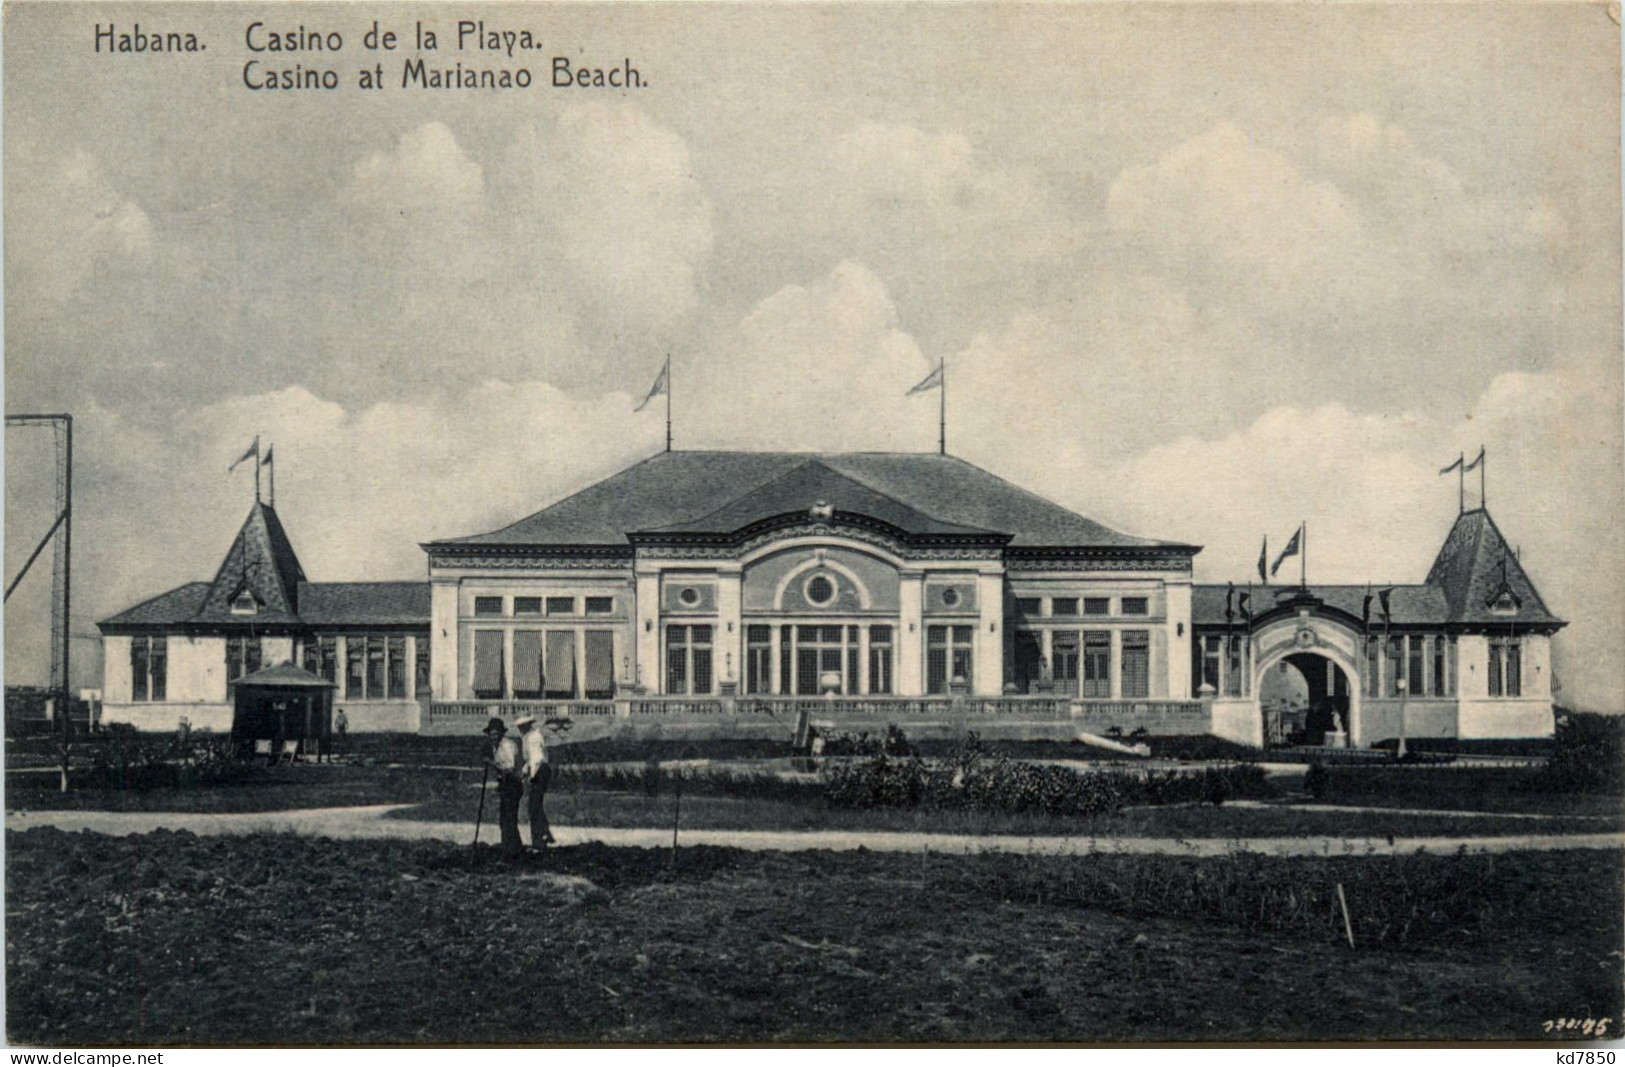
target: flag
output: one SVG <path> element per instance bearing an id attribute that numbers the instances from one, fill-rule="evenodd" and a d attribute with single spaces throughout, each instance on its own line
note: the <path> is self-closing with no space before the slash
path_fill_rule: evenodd
<path id="1" fill-rule="evenodd" d="M 1233 603 L 1235 595 L 1235 589 L 1233 583 L 1228 583 L 1225 605 L 1225 617 L 1228 624 L 1233 621 L 1235 613 L 1233 607 Z"/>
<path id="2" fill-rule="evenodd" d="M 1462 467 L 1464 463 L 1464 454 L 1457 457 L 1458 459 L 1446 467 L 1441 469 L 1438 473 L 1442 476 L 1447 474 Z"/>
<path id="3" fill-rule="evenodd" d="M 257 458 L 259 455 L 259 438 L 257 434 L 252 444 L 239 459 L 233 462 L 228 468 L 228 473 L 233 472 L 239 465 L 252 458 Z"/>
<path id="4" fill-rule="evenodd" d="M 1245 621 L 1250 624 L 1253 617 L 1250 603 L 1251 597 L 1250 589 L 1239 595 L 1237 602 L 1240 613 Z"/>
<path id="5" fill-rule="evenodd" d="M 1370 585 L 1368 582 L 1363 600 L 1362 613 L 1362 630 L 1365 631 L 1369 629 L 1371 610 L 1371 605 L 1373 598 Z"/>
<path id="6" fill-rule="evenodd" d="M 1299 530 L 1295 532 L 1287 545 L 1276 559 L 1270 569 L 1271 576 L 1275 575 L 1284 561 L 1288 558 L 1298 554 L 1300 549 L 1302 526 Z"/>
<path id="7" fill-rule="evenodd" d="M 262 465 L 268 466 L 273 463 L 274 450 L 274 446 L 268 446 L 265 451 L 261 461 Z"/>
<path id="8" fill-rule="evenodd" d="M 1267 565 L 1267 535 L 1265 535 L 1257 565 L 1257 569 L 1262 582 L 1267 586 L 1268 582 Z"/>
<path id="9" fill-rule="evenodd" d="M 907 391 L 906 396 L 910 396 L 942 387 L 944 368 L 943 364 L 940 360 L 938 366 L 929 373 L 923 380 Z"/>
<path id="10" fill-rule="evenodd" d="M 1482 445 L 1478 456 L 1470 463 L 1463 467 L 1463 473 L 1471 472 L 1482 464 L 1485 458 L 1485 450 Z"/>
<path id="11" fill-rule="evenodd" d="M 669 395 L 669 376 L 670 364 L 668 358 L 644 399 L 634 408 L 635 412 L 641 411 L 658 395 Z"/>
<path id="12" fill-rule="evenodd" d="M 1393 587 L 1388 587 L 1379 591 L 1378 595 L 1380 603 L 1380 609 L 1385 625 L 1391 621 L 1390 596 L 1393 591 Z"/>

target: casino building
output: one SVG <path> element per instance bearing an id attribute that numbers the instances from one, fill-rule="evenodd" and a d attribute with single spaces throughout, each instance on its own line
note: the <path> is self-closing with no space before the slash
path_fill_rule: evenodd
<path id="1" fill-rule="evenodd" d="M 666 451 L 498 530 L 425 544 L 427 580 L 384 583 L 309 582 L 274 507 L 256 502 L 211 581 L 182 585 L 99 623 L 105 642 L 104 720 L 150 729 L 229 729 L 235 679 L 287 660 L 331 682 L 352 729 L 472 733 L 491 715 L 534 713 L 617 729 L 702 727 L 714 733 L 777 731 L 801 709 L 844 728 L 975 729 L 1025 736 L 1132 733 L 1210 733 L 1246 743 L 1373 744 L 1398 737 L 1528 737 L 1553 731 L 1549 637 L 1560 627 L 1485 509 L 1460 514 L 1424 582 L 1391 586 L 1385 612 L 1364 586 L 1235 587 L 1192 583 L 1194 545 L 1124 535 L 947 454 Z M 1294 669 L 1309 697 L 1295 714 L 1274 714 L 1259 699 L 1267 675 Z"/>

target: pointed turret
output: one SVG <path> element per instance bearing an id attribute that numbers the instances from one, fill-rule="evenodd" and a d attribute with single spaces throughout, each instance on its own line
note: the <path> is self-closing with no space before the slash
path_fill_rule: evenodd
<path id="1" fill-rule="evenodd" d="M 1426 583 L 1442 590 L 1449 607 L 1448 622 L 1464 624 L 1492 624 L 1517 623 L 1553 628 L 1564 625 L 1549 610 L 1485 507 L 1461 513 L 1448 535 L 1427 576 Z"/>
<path id="2" fill-rule="evenodd" d="M 195 618 L 200 621 L 238 620 L 253 617 L 264 622 L 297 622 L 297 589 L 306 576 L 274 507 L 262 502 L 256 502 L 225 556 Z"/>

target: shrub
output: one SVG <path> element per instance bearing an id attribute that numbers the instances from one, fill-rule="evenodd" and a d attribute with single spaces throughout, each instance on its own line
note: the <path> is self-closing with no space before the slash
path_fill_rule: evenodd
<path id="1" fill-rule="evenodd" d="M 94 788 L 133 790 L 206 787 L 241 781 L 261 775 L 264 770 L 238 759 L 229 738 L 196 738 L 185 724 L 169 738 L 141 738 L 132 728 L 120 726 L 110 728 L 105 742 L 92 748 L 87 784 Z"/>
<path id="2" fill-rule="evenodd" d="M 1327 794 L 1329 783 L 1329 772 L 1324 764 L 1317 762 L 1310 765 L 1304 779 L 1304 787 L 1306 792 L 1316 800 L 1323 800 Z"/>
<path id="3" fill-rule="evenodd" d="M 1558 717 L 1553 749 L 1541 780 L 1543 786 L 1552 790 L 1618 794 L 1625 790 L 1625 717 L 1581 712 L 1561 712 Z"/>

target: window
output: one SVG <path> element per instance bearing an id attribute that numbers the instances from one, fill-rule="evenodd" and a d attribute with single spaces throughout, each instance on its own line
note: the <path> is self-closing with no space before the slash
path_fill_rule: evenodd
<path id="1" fill-rule="evenodd" d="M 1042 680 L 1042 653 L 1040 632 L 1019 630 L 1013 632 L 1013 680 L 1019 692 L 1030 693 L 1035 691 L 1037 683 Z"/>
<path id="2" fill-rule="evenodd" d="M 1078 612 L 1078 598 L 1072 597 L 1058 597 L 1052 599 L 1051 604 L 1052 615 L 1065 617 L 1076 616 Z"/>
<path id="3" fill-rule="evenodd" d="M 1105 616 L 1110 614 L 1110 599 L 1106 597 L 1088 597 L 1083 600 L 1084 615 L 1089 616 Z"/>
<path id="4" fill-rule="evenodd" d="M 1391 637 L 1388 642 L 1387 656 L 1389 667 L 1390 684 L 1388 688 L 1391 695 L 1400 695 L 1403 691 L 1403 680 L 1404 637 Z"/>
<path id="5" fill-rule="evenodd" d="M 226 675 L 228 700 L 232 699 L 234 692 L 234 686 L 237 679 L 256 672 L 261 668 L 262 652 L 260 639 L 256 637 L 230 636 L 226 639 Z"/>
<path id="6" fill-rule="evenodd" d="M 804 587 L 805 596 L 808 602 L 816 606 L 823 606 L 828 604 L 835 598 L 835 587 L 833 583 L 827 576 L 817 575 L 810 579 Z"/>
<path id="7" fill-rule="evenodd" d="M 503 614 L 503 598 L 499 596 L 477 596 L 474 600 L 474 613 L 478 616 L 499 616 Z"/>
<path id="8" fill-rule="evenodd" d="M 387 691 L 389 699 L 404 699 L 406 694 L 405 636 L 393 635 L 387 638 L 387 664 L 388 674 Z"/>
<path id="9" fill-rule="evenodd" d="M 513 656 L 512 677 L 514 699 L 527 700 L 541 699 L 542 695 L 542 633 L 538 630 L 515 630 L 512 639 Z"/>
<path id="10" fill-rule="evenodd" d="M 879 695 L 891 694 L 893 690 L 893 668 L 892 627 L 877 625 L 870 627 L 869 667 L 869 693 Z"/>
<path id="11" fill-rule="evenodd" d="M 595 615 L 609 615 L 614 613 L 614 597 L 600 596 L 594 597 L 590 596 L 585 598 L 585 613 L 590 616 Z"/>
<path id="12" fill-rule="evenodd" d="M 1411 635 L 1408 639 L 1407 689 L 1409 695 L 1420 696 L 1425 694 L 1424 660 L 1425 656 L 1425 637 L 1421 635 Z"/>
<path id="13" fill-rule="evenodd" d="M 337 642 L 335 637 L 327 636 L 320 636 L 307 641 L 304 647 L 305 669 L 331 682 L 337 683 Z M 423 641 L 426 649 L 427 639 Z"/>
<path id="14" fill-rule="evenodd" d="M 1051 675 L 1058 690 L 1068 695 L 1077 695 L 1079 691 L 1078 680 L 1079 654 L 1079 634 L 1075 631 L 1055 631 L 1052 635 L 1052 652 Z"/>
<path id="15" fill-rule="evenodd" d="M 667 678 L 666 693 L 673 695 L 705 695 L 712 691 L 712 627 L 708 625 L 667 626 Z"/>
<path id="16" fill-rule="evenodd" d="M 1211 692 L 1217 693 L 1219 689 L 1221 670 L 1222 644 L 1223 638 L 1219 635 L 1207 635 L 1202 640 L 1201 679 L 1199 685 L 1210 687 Z"/>
<path id="17" fill-rule="evenodd" d="M 946 694 L 953 683 L 962 681 L 968 686 L 973 684 L 972 660 L 973 656 L 974 628 L 969 626 L 929 626 L 927 634 L 927 692 L 933 694 Z"/>
<path id="18" fill-rule="evenodd" d="M 139 702 L 153 701 L 160 702 L 167 699 L 167 638 L 162 636 L 152 637 L 132 637 L 131 642 L 131 657 L 132 701 Z"/>
<path id="19" fill-rule="evenodd" d="M 1149 630 L 1127 630 L 1122 633 L 1122 697 L 1127 698 L 1144 698 L 1149 696 Z M 1239 639 L 1232 639 L 1234 644 L 1239 645 Z"/>
<path id="20" fill-rule="evenodd" d="M 795 692 L 799 695 L 815 695 L 821 692 L 821 674 L 833 673 L 843 680 L 838 692 L 849 692 L 854 679 L 848 680 L 845 675 L 843 650 L 846 628 L 839 626 L 821 626 L 803 625 L 796 627 L 796 679 Z M 855 628 L 852 635 L 855 646 Z"/>
<path id="21" fill-rule="evenodd" d="M 746 630 L 745 693 L 755 695 L 770 693 L 771 686 L 772 628 L 766 625 L 749 625 Z"/>
<path id="22" fill-rule="evenodd" d="M 259 605 L 252 593 L 245 589 L 237 594 L 233 599 L 230 608 L 231 614 L 244 615 L 252 615 L 257 614 Z"/>
<path id="23" fill-rule="evenodd" d="M 551 596 L 546 598 L 546 614 L 550 616 L 571 615 L 576 613 L 575 598 L 563 596 Z"/>
<path id="24" fill-rule="evenodd" d="M 1111 646 L 1110 633 L 1106 631 L 1090 631 L 1084 633 L 1082 664 L 1083 669 L 1082 694 L 1085 698 L 1106 698 L 1111 696 L 1111 674 L 1110 670 Z"/>
<path id="25" fill-rule="evenodd" d="M 503 699 L 505 695 L 504 666 L 504 632 L 497 630 L 479 630 L 474 633 L 473 693 L 476 699 L 491 700 Z"/>
<path id="26" fill-rule="evenodd" d="M 542 611 L 542 598 L 533 596 L 514 597 L 514 615 L 539 615 Z"/>
<path id="27" fill-rule="evenodd" d="M 1123 597 L 1121 604 L 1121 614 L 1143 616 L 1148 614 L 1148 597 Z"/>
<path id="28" fill-rule="evenodd" d="M 383 698 L 386 693 L 385 683 L 386 665 L 386 640 L 379 637 L 367 638 L 367 655 L 366 660 L 367 690 L 366 694 L 369 699 Z"/>
<path id="29" fill-rule="evenodd" d="M 1366 694 L 1372 698 L 1381 695 L 1379 646 L 1377 640 L 1368 638 L 1366 647 L 1367 659 L 1367 671 Z"/>
<path id="30" fill-rule="evenodd" d="M 415 683 L 414 690 L 416 695 L 423 696 L 432 693 L 431 670 L 431 656 L 430 637 L 426 634 L 419 634 L 416 641 Z"/>
<path id="31" fill-rule="evenodd" d="M 614 694 L 613 632 L 606 630 L 591 630 L 583 632 L 585 665 L 584 696 L 589 699 L 602 700 L 613 698 Z"/>
<path id="32" fill-rule="evenodd" d="M 545 636 L 545 661 L 543 671 L 543 699 L 560 700 L 576 699 L 578 693 L 578 682 L 576 664 L 576 633 L 570 630 L 548 630 Z"/>
<path id="33" fill-rule="evenodd" d="M 365 698 L 365 669 L 366 637 L 359 635 L 348 635 L 346 639 L 346 684 L 345 695 L 348 699 L 357 700 Z"/>
<path id="34" fill-rule="evenodd" d="M 1018 614 L 1034 617 L 1040 616 L 1042 612 L 1042 597 L 1017 597 L 1014 602 L 1015 610 Z"/>
<path id="35" fill-rule="evenodd" d="M 1521 697 L 1521 645 L 1516 639 L 1491 641 L 1489 645 L 1489 696 Z"/>
<path id="36" fill-rule="evenodd" d="M 1441 635 L 1433 638 L 1433 695 L 1438 696 L 1444 696 L 1449 695 L 1447 657 L 1447 645 L 1445 637 Z"/>
<path id="37" fill-rule="evenodd" d="M 1243 666 L 1243 649 L 1242 638 L 1238 635 L 1228 635 L 1226 639 L 1227 656 L 1224 691 L 1227 696 L 1238 697 L 1242 696 Z M 1124 607 L 1126 613 L 1128 601 L 1125 597 Z M 1125 685 L 1127 680 L 1125 675 Z"/>

